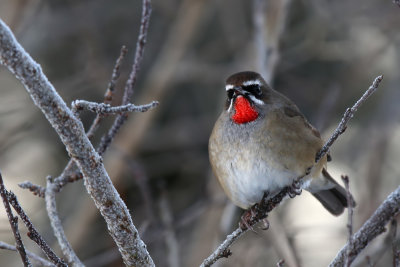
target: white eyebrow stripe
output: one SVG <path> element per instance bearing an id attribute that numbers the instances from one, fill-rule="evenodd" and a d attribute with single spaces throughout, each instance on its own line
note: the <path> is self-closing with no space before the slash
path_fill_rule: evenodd
<path id="1" fill-rule="evenodd" d="M 258 105 L 263 105 L 265 104 L 262 100 L 258 99 L 254 96 L 250 94 L 247 96 L 250 97 L 251 100 L 255 103 L 260 104 Z"/>
<path id="2" fill-rule="evenodd" d="M 233 89 L 235 87 L 231 84 L 227 84 L 226 87 L 226 91 Z"/>
<path id="3" fill-rule="evenodd" d="M 261 85 L 261 81 L 257 79 L 255 80 L 250 80 L 243 82 L 243 86 L 256 85 Z"/>

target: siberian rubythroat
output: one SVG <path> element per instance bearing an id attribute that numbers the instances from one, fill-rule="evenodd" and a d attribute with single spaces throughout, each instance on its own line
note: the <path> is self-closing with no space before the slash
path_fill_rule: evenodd
<path id="1" fill-rule="evenodd" d="M 303 177 L 303 188 L 312 193 L 328 211 L 335 215 L 340 215 L 347 206 L 346 191 L 327 173 L 327 156 L 325 156 L 314 166 L 316 153 L 322 148 L 323 144 L 320 134 L 306 119 L 295 104 L 285 96 L 272 89 L 258 73 L 247 71 L 234 74 L 227 79 L 225 88 L 227 95 L 225 107 L 214 126 L 209 142 L 209 156 L 212 168 L 214 173 L 228 197 L 239 207 L 246 209 L 261 201 L 265 193 L 272 196 L 284 188 L 292 185 L 295 179 Z"/>

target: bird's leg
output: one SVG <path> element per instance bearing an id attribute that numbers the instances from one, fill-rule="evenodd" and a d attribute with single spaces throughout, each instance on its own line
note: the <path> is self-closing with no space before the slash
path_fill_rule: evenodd
<path id="1" fill-rule="evenodd" d="M 255 219 L 257 215 L 258 208 L 258 204 L 256 204 L 254 205 L 244 212 L 239 223 L 240 228 L 244 230 L 249 229 L 253 231 L 252 225 L 254 224 Z"/>
<path id="2" fill-rule="evenodd" d="M 267 216 L 265 212 L 265 206 L 268 200 L 268 192 L 265 192 L 261 201 L 260 202 L 255 204 L 250 208 L 244 212 L 241 218 L 241 220 L 239 224 L 240 228 L 244 230 L 247 229 L 253 230 L 252 225 L 256 222 L 262 219 L 266 219 Z"/>

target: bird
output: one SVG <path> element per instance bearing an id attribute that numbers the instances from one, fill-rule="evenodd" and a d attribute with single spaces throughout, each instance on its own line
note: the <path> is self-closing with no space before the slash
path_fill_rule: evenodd
<path id="1" fill-rule="evenodd" d="M 318 130 L 310 124 L 295 104 L 288 98 L 269 86 L 259 73 L 251 71 L 243 71 L 231 75 L 226 81 L 225 86 L 227 97 L 224 109 L 215 124 L 211 133 L 208 146 L 210 163 L 214 174 L 228 197 L 235 205 L 243 209 L 248 209 L 262 200 L 266 195 L 272 197 L 301 177 L 302 181 L 301 188 L 308 191 L 333 215 L 340 215 L 348 205 L 346 190 L 334 180 L 327 170 L 327 162 L 329 157 L 325 155 L 315 164 L 316 153 L 322 148 L 324 143 Z"/>

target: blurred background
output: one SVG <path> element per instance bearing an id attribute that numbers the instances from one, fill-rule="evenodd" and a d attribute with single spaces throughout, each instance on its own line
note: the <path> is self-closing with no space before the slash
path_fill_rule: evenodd
<path id="1" fill-rule="evenodd" d="M 105 163 L 112 180 L 132 213 L 132 217 L 157 266 L 198 266 L 237 225 L 241 212 L 228 201 L 212 173 L 208 160 L 207 144 L 212 127 L 223 107 L 225 97 L 224 80 L 233 73 L 244 70 L 260 71 L 275 89 L 285 94 L 295 102 L 313 125 L 317 127 L 325 138 L 329 137 L 347 107 L 351 106 L 370 85 L 376 76 L 383 74 L 384 78 L 377 93 L 361 107 L 345 132 L 331 148 L 332 161 L 327 168 L 339 182 L 342 174 L 349 174 L 351 190 L 358 204 L 354 211 L 354 226 L 357 230 L 400 181 L 400 109 L 399 70 L 400 56 L 399 7 L 388 0 L 351 1 L 301 0 L 244 1 L 234 0 L 154 0 L 147 45 L 133 100 L 136 105 L 158 99 L 160 106 L 150 112 L 132 114 L 105 155 Z M 1 0 L 0 5 L 0 18 L 8 24 L 21 44 L 42 67 L 44 72 L 68 104 L 77 99 L 101 102 L 122 44 L 130 50 L 123 63 L 114 103 L 118 105 L 132 62 L 140 23 L 141 1 L 124 0 L 112 1 L 101 0 L 63 1 L 35 0 Z M 56 134 L 20 83 L 4 67 L 0 67 L 0 168 L 7 187 L 16 193 L 23 207 L 49 244 L 61 255 L 60 250 L 51 229 L 44 205 L 44 200 L 18 187 L 18 183 L 28 180 L 44 186 L 46 175 L 58 176 L 68 161 L 67 153 Z M 346 214 L 334 218 L 306 191 L 301 196 L 286 201 L 269 215 L 270 230 L 249 232 L 232 246 L 233 256 L 218 262 L 218 266 L 274 266 L 282 258 L 288 266 L 326 266 L 347 241 Z M 58 209 L 68 238 L 81 260 L 89 266 L 123 266 L 119 253 L 107 232 L 106 226 L 85 189 L 81 180 L 65 187 L 57 196 Z M 392 261 L 391 236 L 383 233 L 360 256 L 353 266 L 366 266 L 367 259 L 378 266 L 390 266 Z M 0 207 L 0 240 L 15 244 L 4 210 Z M 20 266 L 21 262 L 18 253 L 0 250 L 1 266 Z M 96 145 L 112 123 L 112 116 L 102 124 L 94 140 Z M 28 249 L 39 254 L 38 248 L 26 236 L 26 228 L 21 224 L 20 229 Z M 94 114 L 82 113 L 84 125 L 89 126 Z"/>

